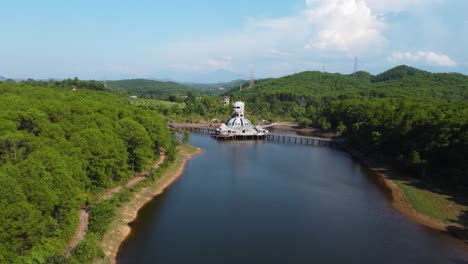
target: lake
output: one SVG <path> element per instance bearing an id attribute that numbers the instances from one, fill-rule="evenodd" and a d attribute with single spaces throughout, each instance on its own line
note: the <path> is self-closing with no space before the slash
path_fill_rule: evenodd
<path id="1" fill-rule="evenodd" d="M 392 207 L 390 196 L 367 171 L 348 154 L 332 148 L 257 141 L 240 141 L 218 142 L 205 135 L 191 134 L 191 144 L 204 149 L 204 153 L 188 162 L 185 170 L 179 179 L 164 193 L 143 207 L 132 227 L 132 233 L 122 245 L 118 254 L 118 263 L 413 263 L 468 263 L 468 255 L 461 242 L 444 233 L 431 230 L 412 221 Z"/>

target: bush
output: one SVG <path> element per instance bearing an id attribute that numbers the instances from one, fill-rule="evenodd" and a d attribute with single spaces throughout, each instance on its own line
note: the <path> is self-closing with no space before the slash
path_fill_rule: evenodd
<path id="1" fill-rule="evenodd" d="M 71 258 L 69 263 L 89 263 L 93 260 L 99 257 L 101 258 L 104 257 L 104 254 L 98 243 L 99 239 L 97 234 L 88 234 L 84 240 L 82 240 L 74 250 Z"/>
<path id="2" fill-rule="evenodd" d="M 93 232 L 101 236 L 104 234 L 107 228 L 115 214 L 115 206 L 107 201 L 101 201 L 91 206 L 90 211 L 88 230 L 89 232 Z"/>

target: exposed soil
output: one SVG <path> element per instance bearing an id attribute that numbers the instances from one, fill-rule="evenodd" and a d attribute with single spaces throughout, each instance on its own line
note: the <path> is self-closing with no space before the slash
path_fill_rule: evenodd
<path id="1" fill-rule="evenodd" d="M 137 184 L 148 177 L 149 175 L 149 171 L 147 171 L 136 175 L 132 178 L 123 186 L 122 185 L 111 188 L 102 193 L 99 197 L 98 200 L 105 200 L 110 199 L 113 195 L 114 194 L 119 192 L 124 188 L 129 188 Z M 152 169 L 156 169 L 157 168 L 164 162 L 165 158 L 165 153 L 161 152 L 160 155 L 159 159 L 155 161 L 151 167 Z"/>
<path id="2" fill-rule="evenodd" d="M 86 208 L 79 208 L 79 221 L 74 235 L 64 250 L 64 255 L 69 256 L 73 248 L 77 246 L 80 241 L 84 239 L 85 236 L 88 229 L 89 218 L 89 214 Z M 124 189 L 129 188 L 137 184 L 149 176 L 149 171 L 147 171 L 136 175 L 128 181 L 125 185 L 121 186 L 117 186 L 109 189 L 102 193 L 96 200 L 106 200 L 111 198 L 114 194 L 119 192 Z M 151 167 L 151 168 L 155 169 L 163 163 L 165 159 L 165 153 L 161 152 L 158 160 L 155 161 Z"/>
<path id="3" fill-rule="evenodd" d="M 64 251 L 64 255 L 68 257 L 70 254 L 72 249 L 77 246 L 80 241 L 85 237 L 88 228 L 89 218 L 89 214 L 86 210 L 86 209 L 83 208 L 78 211 L 79 215 L 79 222 L 77 228 L 73 237 L 69 242 Z"/>
<path id="4" fill-rule="evenodd" d="M 175 182 L 182 173 L 188 160 L 203 152 L 201 149 L 197 149 L 198 151 L 192 154 L 184 151 L 180 152 L 181 157 L 181 162 L 179 166 L 173 170 L 168 169 L 162 177 L 153 184 L 140 190 L 139 192 L 135 194 L 131 201 L 127 204 L 119 208 L 117 212 L 118 218 L 112 223 L 108 231 L 104 236 L 102 246 L 106 259 L 112 263 L 116 263 L 116 258 L 120 245 L 127 237 L 131 231 L 129 224 L 136 219 L 138 212 L 144 205 L 152 200 L 160 194 L 174 182 Z"/>
<path id="5" fill-rule="evenodd" d="M 432 229 L 447 232 L 465 243 L 466 248 L 468 251 L 468 232 L 462 225 L 454 223 L 447 223 L 422 213 L 413 208 L 404 191 L 392 180 L 392 176 L 388 170 L 384 168 L 380 168 L 373 160 L 351 150 L 345 150 L 357 159 L 375 175 L 382 184 L 391 192 L 392 204 L 396 209 L 416 222 Z"/>

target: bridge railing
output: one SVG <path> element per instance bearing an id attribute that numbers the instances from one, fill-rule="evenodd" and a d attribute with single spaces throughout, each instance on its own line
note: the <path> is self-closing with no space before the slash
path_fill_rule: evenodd
<path id="1" fill-rule="evenodd" d="M 333 141 L 334 140 L 329 138 L 315 137 L 307 136 L 293 135 L 277 134 L 273 133 L 269 133 L 268 135 L 267 133 L 266 139 L 270 141 L 288 143 L 299 144 L 314 145 L 327 146 L 332 145 Z"/>

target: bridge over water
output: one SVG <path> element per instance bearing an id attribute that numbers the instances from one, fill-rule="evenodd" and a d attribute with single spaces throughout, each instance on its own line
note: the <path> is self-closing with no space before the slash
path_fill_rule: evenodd
<path id="1" fill-rule="evenodd" d="M 201 133 L 210 134 L 214 137 L 218 139 L 227 140 L 240 140 L 259 139 L 271 141 L 284 143 L 326 146 L 334 145 L 340 142 L 337 140 L 329 138 L 296 135 L 292 135 L 275 133 L 269 133 L 263 136 L 244 136 L 240 135 L 232 136 L 222 136 L 214 135 L 217 127 L 204 124 L 182 123 L 172 123 L 168 126 L 174 131 L 187 130 L 191 132 L 197 133 Z M 268 124 L 270 125 L 261 126 L 266 129 L 272 129 L 277 124 Z"/>

